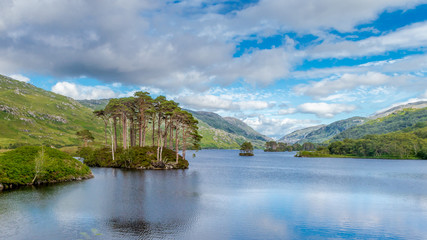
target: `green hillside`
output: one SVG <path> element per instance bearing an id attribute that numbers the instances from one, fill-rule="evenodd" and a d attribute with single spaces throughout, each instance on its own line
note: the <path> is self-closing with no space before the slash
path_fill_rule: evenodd
<path id="1" fill-rule="evenodd" d="M 202 149 L 239 149 L 241 144 L 246 141 L 251 141 L 255 148 L 260 149 L 264 147 L 266 141 L 258 140 L 248 139 L 242 136 L 230 133 L 225 131 L 221 129 L 214 128 L 209 125 L 203 121 L 199 119 L 199 134 L 203 137 L 201 141 L 201 145 Z"/>
<path id="2" fill-rule="evenodd" d="M 110 100 L 111 99 L 93 99 L 89 100 L 76 100 L 82 105 L 94 110 L 100 110 L 105 108 Z"/>
<path id="3" fill-rule="evenodd" d="M 427 108 L 418 109 L 416 108 L 406 108 L 408 109 L 399 110 L 391 113 L 384 117 L 367 121 L 364 125 L 355 126 L 344 131 L 334 137 L 333 140 L 342 140 L 346 138 L 355 139 L 359 139 L 367 135 L 372 134 L 383 134 L 398 131 L 406 128 L 415 126 L 418 123 L 427 121 Z"/>
<path id="4" fill-rule="evenodd" d="M 280 142 L 284 142 L 290 144 L 294 144 L 306 138 L 308 134 L 321 128 L 327 125 L 316 125 L 318 126 L 314 126 L 302 129 L 297 130 L 291 133 L 286 135 L 278 140 Z"/>
<path id="5" fill-rule="evenodd" d="M 331 139 L 338 134 L 354 126 L 360 125 L 367 121 L 367 119 L 362 117 L 353 117 L 348 119 L 337 121 L 330 124 L 321 126 L 317 126 L 297 131 L 299 132 L 294 132 L 283 137 L 278 141 L 282 141 L 285 139 L 295 139 L 301 138 L 294 142 L 301 144 L 308 142 L 317 143 L 322 143 Z"/>
<path id="6" fill-rule="evenodd" d="M 234 134 L 240 136 L 242 136 L 248 139 L 254 140 L 267 141 L 271 139 L 257 132 L 243 122 L 235 118 L 228 117 L 224 118 L 217 114 L 212 112 L 196 111 L 186 110 L 193 114 L 193 116 L 200 120 L 204 122 L 211 127 L 217 129 L 222 130 L 228 133 Z"/>
<path id="7" fill-rule="evenodd" d="M 38 145 L 43 144 L 47 144 L 59 147 L 59 146 L 76 145 L 80 144 L 75 135 L 76 131 L 83 129 L 87 129 L 93 132 L 96 139 L 102 139 L 103 127 L 102 123 L 93 116 L 91 109 L 83 106 L 73 99 L 44 90 L 27 83 L 22 82 L 0 75 L 0 147 L 4 148 L 11 145 L 28 144 Z"/>

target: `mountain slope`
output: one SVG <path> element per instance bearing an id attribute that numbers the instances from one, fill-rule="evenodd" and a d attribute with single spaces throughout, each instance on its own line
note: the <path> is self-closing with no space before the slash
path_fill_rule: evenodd
<path id="1" fill-rule="evenodd" d="M 193 114 L 193 116 L 209 125 L 210 126 L 216 129 L 219 129 L 229 133 L 245 137 L 245 138 L 253 140 L 267 141 L 271 139 L 257 132 L 242 121 L 235 118 L 227 117 L 224 118 L 219 115 L 215 113 L 209 112 L 199 111 L 185 110 Z"/>
<path id="2" fill-rule="evenodd" d="M 373 119 L 368 121 L 362 125 L 353 127 L 342 132 L 334 137 L 333 140 L 342 140 L 346 138 L 357 139 L 361 138 L 369 134 L 383 134 L 398 131 L 406 128 L 415 126 L 419 122 L 427 122 L 427 108 L 408 108 L 400 110 L 397 107 L 396 110 L 381 118 Z"/>
<path id="3" fill-rule="evenodd" d="M 302 132 L 297 132 L 295 135 L 302 138 L 295 142 L 301 144 L 306 142 L 321 143 L 327 141 L 331 139 L 336 135 L 346 130 L 347 129 L 357 125 L 363 124 L 368 119 L 361 117 L 353 117 L 351 118 L 342 120 L 331 123 L 332 124 L 318 126 L 317 125 L 318 129 L 303 129 Z M 283 139 L 292 139 L 294 133 L 292 133 L 280 138 Z"/>
<path id="4" fill-rule="evenodd" d="M 105 108 L 110 100 L 111 99 L 93 99 L 91 100 L 76 100 L 82 105 L 94 110 L 98 110 L 105 109 Z"/>
<path id="5" fill-rule="evenodd" d="M 316 126 L 308 127 L 303 129 L 297 130 L 291 133 L 284 136 L 277 141 L 282 142 L 284 142 L 289 144 L 293 144 L 306 138 L 306 136 L 312 132 L 317 130 L 327 125 L 318 125 Z"/>
<path id="6" fill-rule="evenodd" d="M 403 104 L 389 108 L 385 110 L 377 112 L 376 114 L 370 117 L 372 119 L 376 119 L 385 117 L 396 112 L 401 111 L 408 108 L 417 109 L 426 108 L 427 106 L 427 101 L 420 101 L 416 102 Z"/>
<path id="7" fill-rule="evenodd" d="M 77 130 L 87 129 L 93 132 L 96 139 L 102 140 L 103 126 L 101 122 L 93 117 L 92 110 L 84 106 L 70 98 L 47 91 L 36 87 L 30 84 L 22 82 L 0 75 L 0 147 L 6 147 L 12 144 L 46 144 L 58 146 L 73 145 L 80 144 L 75 134 Z"/>

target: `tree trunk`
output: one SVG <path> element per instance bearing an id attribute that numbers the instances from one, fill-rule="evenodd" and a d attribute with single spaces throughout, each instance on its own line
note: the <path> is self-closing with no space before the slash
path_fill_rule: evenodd
<path id="1" fill-rule="evenodd" d="M 139 146 L 142 147 L 143 145 L 143 120 L 141 115 L 139 118 Z"/>
<path id="2" fill-rule="evenodd" d="M 182 130 L 183 134 L 183 143 L 182 156 L 185 161 L 186 144 L 186 134 L 185 127 L 183 127 L 183 132 Z"/>
<path id="3" fill-rule="evenodd" d="M 173 147 L 173 127 L 174 127 L 172 123 L 172 117 L 171 119 L 170 132 L 169 136 L 170 144 L 170 148 L 172 151 Z"/>
<path id="4" fill-rule="evenodd" d="M 117 118 L 115 117 L 113 117 L 113 121 L 114 133 L 114 152 L 116 152 L 117 148 L 117 144 L 118 146 L 117 141 Z"/>
<path id="5" fill-rule="evenodd" d="M 145 118 L 143 124 L 143 131 L 142 129 L 143 133 L 142 131 L 143 135 L 142 142 L 142 147 L 146 146 L 145 145 L 146 139 L 146 126 L 147 122 Z"/>
<path id="6" fill-rule="evenodd" d="M 175 142 L 176 159 L 176 164 L 178 164 L 179 156 L 179 144 L 178 131 L 179 133 L 178 128 L 175 128 L 176 135 Z"/>
<path id="7" fill-rule="evenodd" d="M 161 128 L 161 116 L 159 112 L 158 118 L 158 122 L 157 137 L 157 146 L 160 146 L 160 142 Z"/>
<path id="8" fill-rule="evenodd" d="M 152 146 L 155 146 L 155 118 L 156 118 L 155 114 L 153 114 L 152 121 Z"/>
<path id="9" fill-rule="evenodd" d="M 123 127 L 122 131 L 123 141 L 123 148 L 126 149 L 127 149 L 127 119 L 124 113 L 122 113 L 122 123 Z"/>

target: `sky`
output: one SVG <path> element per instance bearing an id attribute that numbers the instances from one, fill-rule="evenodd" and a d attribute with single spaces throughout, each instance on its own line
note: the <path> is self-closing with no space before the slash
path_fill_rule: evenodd
<path id="1" fill-rule="evenodd" d="M 279 138 L 295 130 L 357 116 L 366 117 L 396 104 L 427 99 L 427 0 L 243 0 L 63 0 L 0 0 L 0 73 L 51 91 L 77 99 L 98 99 L 130 96 L 136 91 L 148 91 L 154 96 L 163 95 L 180 103 L 182 108 L 215 112 L 221 115 L 239 118 L 258 131 L 273 138 Z"/>

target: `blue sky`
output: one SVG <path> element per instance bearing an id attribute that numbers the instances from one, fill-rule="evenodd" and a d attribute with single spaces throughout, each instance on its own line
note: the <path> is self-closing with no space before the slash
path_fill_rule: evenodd
<path id="1" fill-rule="evenodd" d="M 324 124 L 354 116 L 366 116 L 399 103 L 427 99 L 427 0 L 364 0 L 354 1 L 332 0 L 266 0 L 232 1 L 209 0 L 155 1 L 143 0 L 99 1 L 43 0 L 30 2 L 22 0 L 2 0 L 0 4 L 0 73 L 76 99 L 92 99 L 128 96 L 139 90 L 149 91 L 155 96 L 162 94 L 179 102 L 182 107 L 215 112 L 223 116 L 231 116 L 239 118 L 260 132 L 272 137 L 278 138 L 297 129 L 320 124 Z"/>

